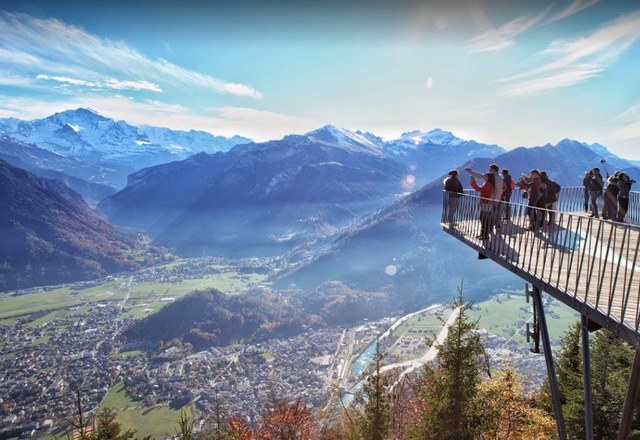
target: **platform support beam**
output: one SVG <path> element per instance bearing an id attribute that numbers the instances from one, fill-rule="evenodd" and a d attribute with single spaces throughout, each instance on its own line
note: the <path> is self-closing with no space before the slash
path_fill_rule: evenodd
<path id="1" fill-rule="evenodd" d="M 627 440 L 630 433 L 633 416 L 640 387 L 640 349 L 636 349 L 632 368 L 623 409 L 621 422 L 617 440 Z"/>
<path id="2" fill-rule="evenodd" d="M 567 436 L 566 431 L 562 408 L 561 398 L 555 369 L 546 320 L 542 300 L 542 292 L 538 287 L 534 286 L 532 296 L 538 317 L 540 330 L 540 335 L 542 339 L 545 358 L 554 407 L 557 429 L 560 440 L 567 440 Z"/>
<path id="3" fill-rule="evenodd" d="M 592 387 L 590 357 L 589 334 L 589 320 L 585 315 L 581 315 L 581 322 L 583 365 L 584 375 L 583 373 L 585 408 L 585 440 L 594 440 L 593 408 Z"/>

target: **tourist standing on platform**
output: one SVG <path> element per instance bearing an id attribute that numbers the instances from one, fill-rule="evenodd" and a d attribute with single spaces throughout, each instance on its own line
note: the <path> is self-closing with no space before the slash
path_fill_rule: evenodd
<path id="1" fill-rule="evenodd" d="M 604 192 L 604 205 L 602 215 L 603 219 L 613 220 L 617 220 L 618 208 L 619 180 L 619 176 L 620 172 L 618 170 L 614 175 L 610 176 L 607 180 L 607 184 L 606 188 Z"/>
<path id="2" fill-rule="evenodd" d="M 588 213 L 589 207 L 589 183 L 591 176 L 591 171 L 586 171 L 583 180 L 584 202 L 584 211 Z"/>
<path id="3" fill-rule="evenodd" d="M 636 182 L 630 179 L 627 173 L 621 172 L 618 177 L 618 186 L 619 190 L 618 195 L 618 209 L 616 219 L 619 222 L 624 222 L 625 217 L 628 211 L 629 203 L 629 196 L 631 185 Z"/>
<path id="4" fill-rule="evenodd" d="M 444 190 L 448 193 L 447 202 L 447 215 L 446 217 L 450 226 L 454 226 L 455 217 L 458 210 L 461 195 L 463 194 L 463 188 L 459 178 L 459 174 L 456 169 L 449 171 L 448 176 L 443 182 L 444 186 Z"/>
<path id="5" fill-rule="evenodd" d="M 493 216 L 491 219 L 491 228 L 496 227 L 496 230 L 499 230 L 500 224 L 499 222 L 500 218 L 502 190 L 503 186 L 503 179 L 500 174 L 498 165 L 494 163 L 489 166 L 488 172 L 494 175 L 492 200 L 494 200 Z M 483 178 L 483 174 L 476 171 L 469 167 L 465 169 L 474 177 L 479 178 Z"/>
<path id="6" fill-rule="evenodd" d="M 475 180 L 473 175 L 470 176 L 470 184 L 475 190 L 480 192 L 480 212 L 481 232 L 476 238 L 487 240 L 492 227 L 494 211 L 494 205 L 493 196 L 495 184 L 495 177 L 493 173 L 488 172 L 482 175 L 484 182 L 482 186 L 478 185 Z"/>
<path id="7" fill-rule="evenodd" d="M 558 183 L 550 179 L 545 171 L 540 171 L 541 185 L 541 192 L 543 192 L 540 205 L 544 202 L 544 208 L 548 210 L 542 214 L 542 218 L 539 222 L 539 226 L 544 225 L 544 215 L 548 213 L 548 224 L 550 225 L 554 223 L 554 213 L 557 209 L 557 204 L 561 187 Z"/>
<path id="8" fill-rule="evenodd" d="M 603 179 L 598 167 L 591 169 L 589 180 L 588 178 L 588 186 L 591 208 L 592 212 L 590 216 L 591 217 L 599 218 L 598 211 L 597 203 L 597 199 L 602 196 L 603 186 Z"/>
<path id="9" fill-rule="evenodd" d="M 515 182 L 510 174 L 508 169 L 503 169 L 502 172 L 503 183 L 503 187 L 501 199 L 504 203 L 505 209 L 505 214 L 504 219 L 509 222 L 510 218 L 510 200 L 512 193 L 515 188 Z"/>
<path id="10" fill-rule="evenodd" d="M 541 198 L 540 187 L 541 184 L 539 171 L 536 169 L 531 169 L 529 177 L 522 175 L 520 179 L 515 185 L 527 191 L 528 204 L 527 213 L 529 215 L 530 225 L 528 229 L 533 231 L 537 230 L 538 224 L 540 218 L 539 203 Z"/>

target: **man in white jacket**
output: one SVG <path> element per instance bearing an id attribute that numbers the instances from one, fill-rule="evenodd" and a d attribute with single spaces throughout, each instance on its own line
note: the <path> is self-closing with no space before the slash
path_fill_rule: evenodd
<path id="1" fill-rule="evenodd" d="M 503 190 L 503 179 L 499 171 L 499 167 L 496 163 L 489 165 L 489 172 L 494 173 L 495 181 L 495 186 L 493 192 L 494 209 L 493 222 L 492 222 L 496 229 L 496 232 L 498 232 L 500 228 L 500 221 L 502 208 L 501 199 L 502 194 Z M 474 170 L 470 167 L 465 169 L 473 176 L 477 178 L 482 178 L 483 174 Z"/>

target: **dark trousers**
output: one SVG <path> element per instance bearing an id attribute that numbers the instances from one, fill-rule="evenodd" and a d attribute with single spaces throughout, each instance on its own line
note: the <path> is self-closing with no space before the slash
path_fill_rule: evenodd
<path id="1" fill-rule="evenodd" d="M 447 219 L 449 223 L 454 223 L 458 209 L 460 202 L 460 196 L 450 193 L 447 201 Z"/>
<path id="2" fill-rule="evenodd" d="M 620 222 L 623 222 L 626 215 L 628 211 L 629 202 L 629 198 L 627 197 L 621 197 L 619 198 L 618 199 L 618 208 L 616 220 Z"/>
<path id="3" fill-rule="evenodd" d="M 530 223 L 530 228 L 536 228 L 541 225 L 541 223 L 544 219 L 542 211 L 538 209 L 539 207 L 537 203 L 533 204 L 530 200 L 530 204 L 527 207 L 526 212 L 529 217 Z"/>
<path id="4" fill-rule="evenodd" d="M 481 231 L 480 235 L 485 239 L 488 238 L 490 230 L 491 230 L 493 222 L 494 214 L 493 210 L 489 211 L 490 210 L 481 210 L 480 215 L 481 227 Z"/>
<path id="5" fill-rule="evenodd" d="M 604 192 L 604 205 L 603 209 L 602 216 L 605 219 L 615 220 L 617 217 L 618 205 L 617 197 L 613 194 L 609 192 Z"/>
<path id="6" fill-rule="evenodd" d="M 584 210 L 587 211 L 588 211 L 589 207 L 589 201 L 590 197 L 589 196 L 589 192 L 587 188 L 585 186 L 584 191 Z"/>
<path id="7" fill-rule="evenodd" d="M 596 218 L 600 215 L 598 213 L 597 200 L 599 196 L 600 198 L 601 192 L 597 191 L 589 191 L 590 201 L 592 213 Z"/>
<path id="8" fill-rule="evenodd" d="M 511 211 L 510 206 L 510 199 L 511 195 L 510 194 L 505 198 L 504 202 L 504 206 L 505 214 L 504 218 L 507 220 L 511 219 L 510 218 Z"/>

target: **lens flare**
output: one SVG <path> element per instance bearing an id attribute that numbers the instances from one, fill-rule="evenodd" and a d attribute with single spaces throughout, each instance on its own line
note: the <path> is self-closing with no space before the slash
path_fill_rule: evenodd
<path id="1" fill-rule="evenodd" d="M 401 185 L 403 190 L 406 191 L 411 191 L 414 189 L 415 185 L 415 176 L 411 174 L 409 174 L 402 179 Z"/>
<path id="2" fill-rule="evenodd" d="M 428 77 L 426 81 L 426 88 L 428 89 L 432 89 L 433 87 L 433 79 L 432 77 Z"/>
<path id="3" fill-rule="evenodd" d="M 392 276 L 396 275 L 397 271 L 397 267 L 394 265 L 389 265 L 385 267 L 385 272 L 388 276 Z"/>

